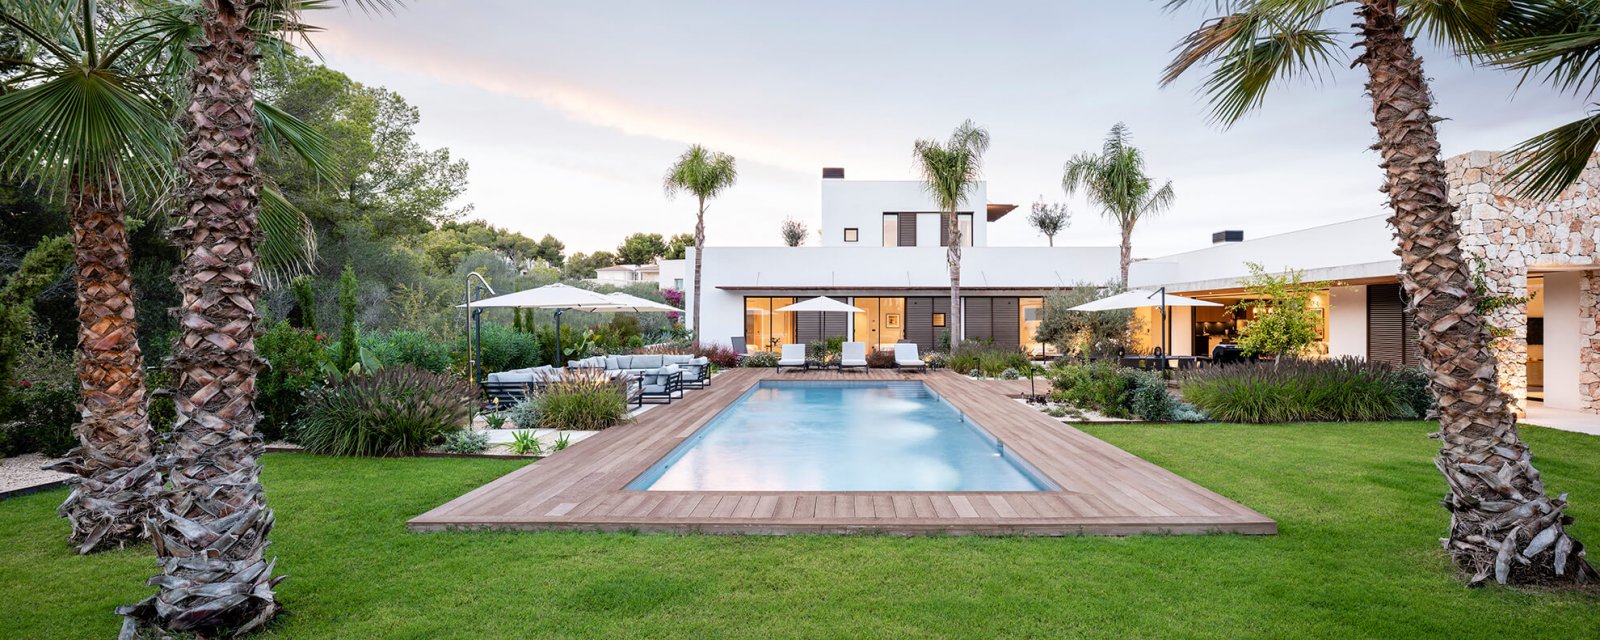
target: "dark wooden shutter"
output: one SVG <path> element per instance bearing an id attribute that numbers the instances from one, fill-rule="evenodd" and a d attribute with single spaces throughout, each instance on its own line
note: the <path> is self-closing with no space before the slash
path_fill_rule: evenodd
<path id="1" fill-rule="evenodd" d="M 992 335 L 995 346 L 1006 348 L 1018 348 L 1020 344 L 1019 302 L 1017 298 L 992 298 Z"/>
<path id="2" fill-rule="evenodd" d="M 1374 362 L 1385 362 L 1395 366 L 1409 367 L 1418 364 L 1415 332 L 1411 315 L 1407 310 L 1401 286 L 1397 284 L 1368 285 L 1367 292 L 1367 325 L 1368 329 L 1367 360 Z"/>
<path id="3" fill-rule="evenodd" d="M 964 298 L 962 301 L 965 317 L 964 335 L 966 339 L 989 340 L 994 340 L 993 303 L 991 298 Z"/>
<path id="4" fill-rule="evenodd" d="M 913 213 L 899 213 L 897 219 L 897 246 L 908 247 L 916 246 L 917 238 L 917 214 Z"/>
<path id="5" fill-rule="evenodd" d="M 838 337 L 843 338 L 847 336 L 848 327 L 851 318 L 851 314 L 843 313 L 822 313 L 823 318 L 822 327 L 822 337 L 827 338 Z"/>
<path id="6" fill-rule="evenodd" d="M 822 326 L 822 312 L 796 312 L 796 334 L 797 342 L 807 344 L 821 339 L 823 335 Z"/>
<path id="7" fill-rule="evenodd" d="M 939 216 L 939 242 L 941 247 L 945 247 L 949 246 L 949 215 L 942 212 Z"/>
<path id="8" fill-rule="evenodd" d="M 949 317 L 949 297 L 934 298 L 926 297 L 906 298 L 905 340 L 916 343 L 922 352 L 936 351 L 939 346 L 939 335 L 949 332 L 954 322 Z M 933 317 L 935 313 L 946 314 L 946 327 L 933 327 Z"/>

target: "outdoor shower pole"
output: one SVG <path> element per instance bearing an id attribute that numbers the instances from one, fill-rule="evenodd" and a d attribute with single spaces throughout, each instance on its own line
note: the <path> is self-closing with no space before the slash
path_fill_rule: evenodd
<path id="1" fill-rule="evenodd" d="M 475 277 L 481 285 L 476 290 L 486 290 L 492 295 L 496 293 L 480 273 L 475 272 L 470 272 L 465 278 L 466 291 L 465 306 L 467 310 L 466 327 L 469 340 L 469 374 L 474 375 L 474 382 L 478 382 L 481 378 L 477 354 L 481 345 L 477 344 L 474 340 L 481 340 L 481 322 L 480 318 L 482 309 L 474 310 L 472 306 L 475 289 L 472 281 Z M 474 324 L 477 320 L 480 330 L 474 333 Z"/>

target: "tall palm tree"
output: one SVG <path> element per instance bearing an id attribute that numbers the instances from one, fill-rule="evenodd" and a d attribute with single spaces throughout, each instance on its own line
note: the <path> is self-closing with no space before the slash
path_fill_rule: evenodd
<path id="1" fill-rule="evenodd" d="M 56 469 L 73 473 L 71 494 L 60 510 L 71 522 L 70 541 L 82 554 L 144 538 L 144 522 L 160 483 L 153 455 L 142 355 L 138 342 L 130 248 L 126 227 L 129 194 L 157 197 L 165 186 L 161 178 L 174 141 L 156 86 L 128 69 L 123 41 L 100 24 L 95 1 L 73 3 L 8 3 L 0 6 L 0 23 L 21 38 L 25 49 L 12 90 L 0 96 L 0 161 L 11 176 L 37 181 L 61 195 L 66 203 L 75 255 L 78 318 L 77 367 L 81 398 L 81 420 L 73 429 L 80 443 Z"/>
<path id="2" fill-rule="evenodd" d="M 701 341 L 701 314 L 703 291 L 701 287 L 704 244 L 705 214 L 708 200 L 717 196 L 733 185 L 737 179 L 737 170 L 735 158 L 725 153 L 711 151 L 697 144 L 689 147 L 668 170 L 663 181 L 665 191 L 669 199 L 680 192 L 688 192 L 696 197 L 698 206 L 694 237 L 695 256 L 693 281 L 694 289 L 692 340 L 697 344 Z"/>
<path id="3" fill-rule="evenodd" d="M 177 311 L 180 329 L 169 363 L 176 375 L 173 393 L 177 419 L 162 461 L 169 485 L 159 498 L 160 512 L 150 525 L 161 574 L 150 580 L 160 591 L 140 603 L 117 609 L 125 617 L 123 634 L 132 635 L 146 627 L 205 636 L 246 633 L 266 623 L 281 609 L 272 589 L 281 579 L 264 555 L 274 520 L 260 483 L 261 437 L 256 433 L 255 376 L 261 364 L 256 348 L 264 218 L 271 200 L 257 162 L 266 142 L 296 143 L 268 131 L 276 114 L 261 110 L 254 97 L 260 46 L 264 34 L 304 35 L 316 30 L 298 21 L 301 11 L 329 6 L 325 0 L 200 0 L 179 5 L 195 28 L 193 38 L 176 40 L 188 50 L 184 57 L 186 106 L 178 120 L 183 130 L 177 222 L 171 233 L 184 252 L 175 277 L 182 299 Z M 398 3 L 389 0 L 353 0 L 364 8 L 389 9 Z"/>
<path id="4" fill-rule="evenodd" d="M 1210 19 L 1184 39 L 1164 79 L 1169 83 L 1199 63 L 1210 67 L 1202 86 L 1219 121 L 1228 126 L 1261 103 L 1273 81 L 1322 73 L 1337 58 L 1342 38 L 1351 36 L 1362 50 L 1354 63 L 1365 68 L 1379 152 L 1402 262 L 1400 279 L 1408 296 L 1431 389 L 1438 398 L 1441 450 L 1436 462 L 1449 488 L 1443 503 L 1452 518 L 1444 548 L 1478 585 L 1492 576 L 1499 583 L 1585 580 L 1596 575 L 1584 558 L 1583 545 L 1568 535 L 1565 496 L 1551 497 L 1532 463 L 1528 446 L 1519 438 L 1509 399 L 1498 388 L 1488 326 L 1476 309 L 1482 294 L 1474 289 L 1470 264 L 1462 252 L 1432 114 L 1432 97 L 1411 35 L 1418 32 L 1457 50 L 1478 50 L 1491 40 L 1507 6 L 1503 0 L 1361 0 L 1352 3 L 1340 0 L 1249 0 L 1224 4 L 1232 12 Z M 1344 5 L 1353 5 L 1357 22 L 1349 33 L 1325 26 L 1341 20 L 1329 12 Z"/>
<path id="5" fill-rule="evenodd" d="M 1085 152 L 1075 156 L 1065 164 L 1062 185 L 1068 196 L 1082 189 L 1090 203 L 1101 208 L 1103 215 L 1117 223 L 1121 234 L 1120 285 L 1127 289 L 1131 260 L 1131 235 L 1140 221 L 1169 209 L 1174 202 L 1175 196 L 1170 180 L 1156 188 L 1152 179 L 1147 176 L 1142 152 L 1131 144 L 1131 137 L 1126 125 L 1119 122 L 1110 130 L 1099 154 Z"/>
<path id="6" fill-rule="evenodd" d="M 949 318 L 950 344 L 952 349 L 958 347 L 965 331 L 960 294 L 961 258 L 964 239 L 960 228 L 958 210 L 976 187 L 981 175 L 983 155 L 989 146 L 990 138 L 987 130 L 967 119 L 954 130 L 947 141 L 923 139 L 914 142 L 913 157 L 923 177 L 924 186 L 943 214 L 947 240 L 947 265 L 950 281 L 950 313 Z"/>

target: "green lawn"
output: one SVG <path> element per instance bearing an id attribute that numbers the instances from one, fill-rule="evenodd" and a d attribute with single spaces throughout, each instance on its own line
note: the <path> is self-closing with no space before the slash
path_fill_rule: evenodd
<path id="1" fill-rule="evenodd" d="M 1027 637 L 1466 637 L 1593 638 L 1600 634 L 1600 598 L 1591 595 L 1463 588 L 1435 541 L 1445 524 L 1427 424 L 1105 426 L 1089 428 L 1094 434 L 1278 519 L 1280 535 L 1038 539 L 1019 538 L 743 537 L 593 534 L 406 533 L 403 521 L 519 466 L 519 462 L 448 459 L 367 460 L 275 454 L 266 458 L 266 488 L 279 517 L 273 550 L 288 577 L 278 590 L 290 612 L 266 636 L 287 638 L 602 637 L 606 638 Z M 143 549 L 78 559 L 64 547 L 65 524 L 52 513 L 64 493 L 58 491 L 0 502 L 0 638 L 111 638 L 119 622 L 110 609 L 141 598 L 153 564 Z M 1600 438 L 1528 427 L 1540 468 L 1554 489 L 1572 493 L 1577 536 L 1600 542 Z"/>

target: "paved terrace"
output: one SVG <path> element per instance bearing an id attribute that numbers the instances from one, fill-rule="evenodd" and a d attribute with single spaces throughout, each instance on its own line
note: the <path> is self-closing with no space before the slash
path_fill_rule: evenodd
<path id="1" fill-rule="evenodd" d="M 823 533 L 1092 535 L 1236 533 L 1274 534 L 1277 523 L 1253 510 L 1051 418 L 1007 396 L 1026 390 L 1015 383 L 979 382 L 945 371 L 903 374 L 897 371 L 777 373 L 769 369 L 734 369 L 718 375 L 709 389 L 687 392 L 687 398 L 642 414 L 636 422 L 604 431 L 572 447 L 509 474 L 411 520 L 407 527 L 417 531 L 464 529 L 567 530 L 778 534 Z M 807 380 L 921 380 L 1054 482 L 1061 490 L 1041 492 L 757 492 L 624 490 L 626 485 L 762 379 Z"/>

